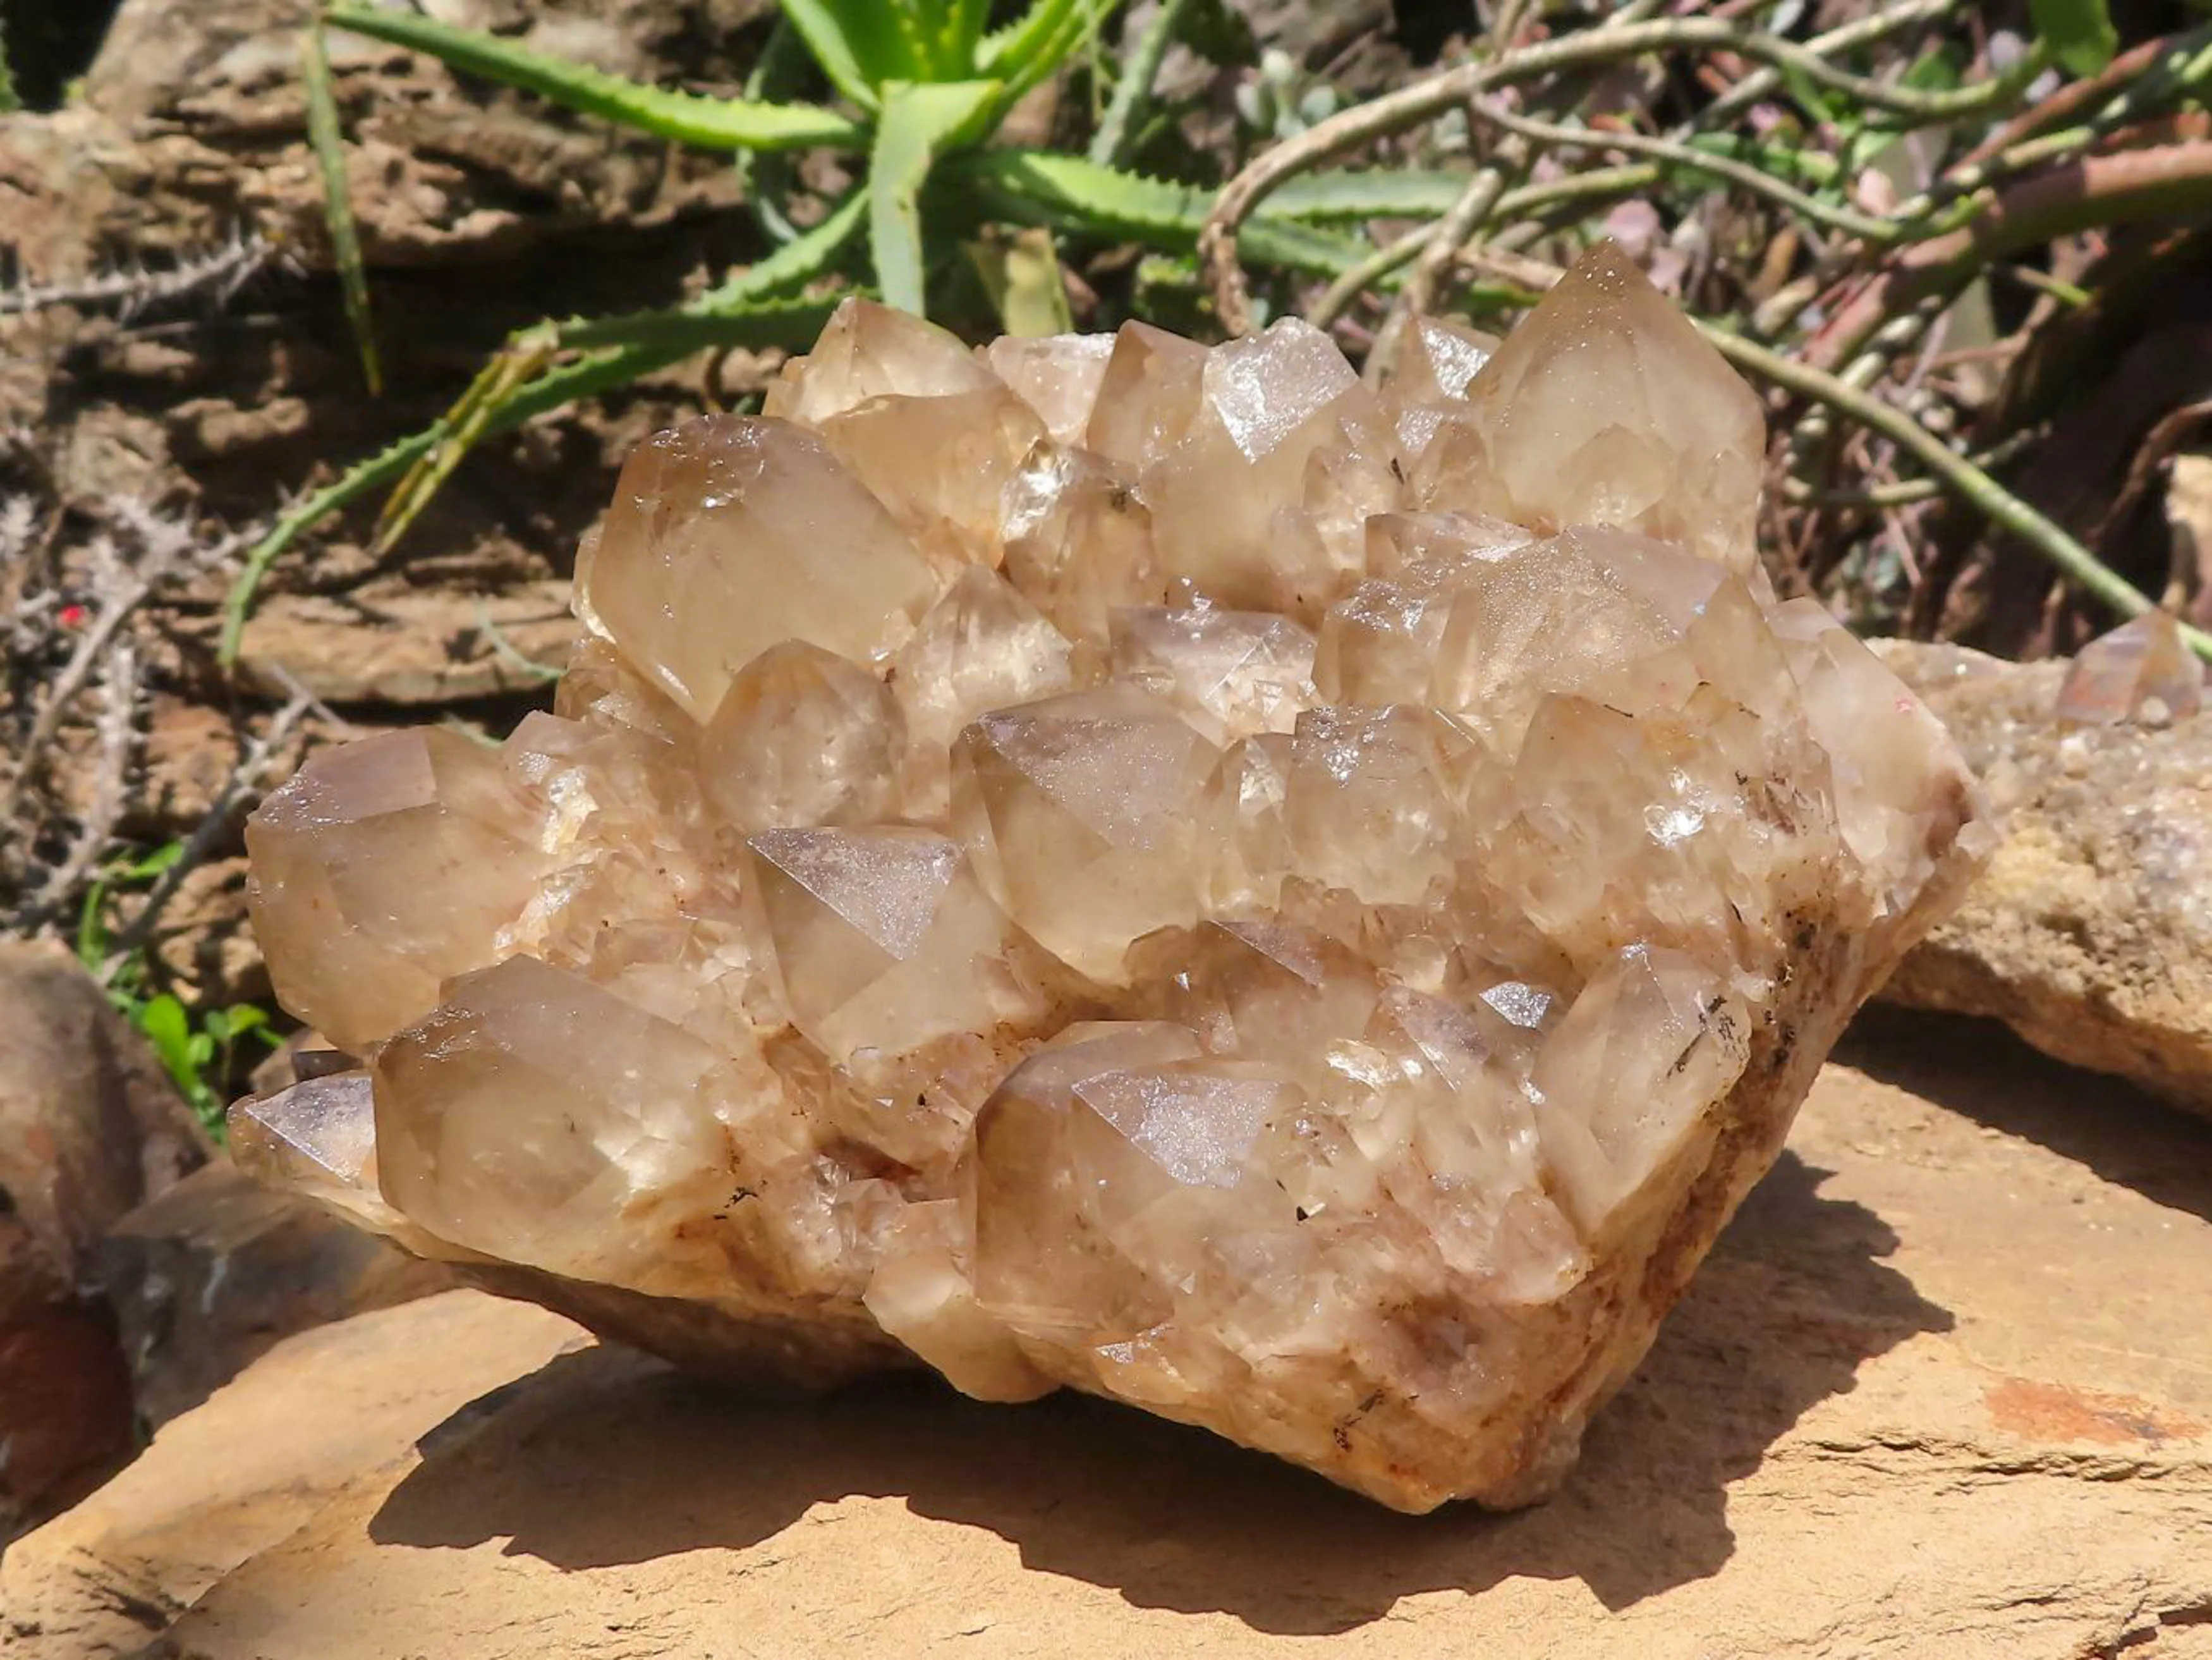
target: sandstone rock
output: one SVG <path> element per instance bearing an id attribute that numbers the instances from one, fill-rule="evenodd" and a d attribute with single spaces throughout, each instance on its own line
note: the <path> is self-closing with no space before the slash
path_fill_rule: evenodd
<path id="1" fill-rule="evenodd" d="M 143 1043 L 112 1011 L 100 988 L 61 947 L 0 941 L 0 1540 L 82 1492 L 130 1452 L 133 1434 L 130 1381 L 109 1312 L 91 1288 L 93 1252 L 104 1231 L 135 1204 L 165 1189 L 209 1155 L 206 1139 Z"/>
<path id="2" fill-rule="evenodd" d="M 488 595 L 390 586 L 349 595 L 343 603 L 321 595 L 279 596 L 256 612 L 243 632 L 240 660 L 244 673 L 279 698 L 298 685 L 331 702 L 433 705 L 531 689 L 558 672 L 578 635 L 564 583 L 526 583 Z"/>
<path id="3" fill-rule="evenodd" d="M 0 1652 L 29 1660 L 93 1660 L 134 1653 L 225 1574 L 293 1533 L 348 1482 L 409 1459 L 417 1440 L 466 1412 L 470 1402 L 580 1342 L 582 1334 L 556 1315 L 468 1292 L 451 1292 L 303 1333 L 280 1344 L 206 1404 L 165 1426 L 144 1456 L 82 1504 L 17 1542 L 0 1562 Z"/>
<path id="4" fill-rule="evenodd" d="M 234 1113 L 240 1158 L 428 1253 L 532 1275 L 553 1304 L 660 1347 L 688 1304 L 684 1353 L 764 1358 L 817 1380 L 921 1359 L 990 1399 L 1078 1387 L 1215 1429 L 1410 1511 L 1466 1495 L 1510 1506 L 1547 1492 L 1780 1137 L 1841 1023 L 1970 870 L 1979 847 L 1970 781 L 1940 727 L 1817 605 L 1776 604 L 1750 558 L 1759 412 L 1723 361 L 1610 249 L 1599 249 L 1497 350 L 1431 333 L 1405 386 L 1369 389 L 1326 337 L 1295 319 L 1212 350 L 1143 327 L 980 354 L 917 318 L 850 301 L 753 417 L 702 418 L 640 447 L 578 569 L 577 613 L 592 632 L 556 702 L 494 751 L 434 729 L 386 734 L 321 757 L 269 799 L 249 826 L 257 926 L 283 1000 L 366 1064 Z M 1409 472 L 1408 432 L 1462 444 L 1449 467 Z"/>
<path id="5" fill-rule="evenodd" d="M 451 1288 L 458 1282 L 450 1268 L 409 1256 L 393 1244 L 344 1225 L 311 1201 L 257 1183 L 227 1160 L 219 1158 L 118 1220 L 96 1250 L 94 1275 L 116 1320 L 141 1420 L 155 1427 L 191 1408 L 280 1341 L 297 1332 Z"/>
<path id="6" fill-rule="evenodd" d="M 2124 1076 L 2177 1105 L 2212 1114 L 2212 714 L 2201 709 L 2201 673 L 2172 640 L 2154 653 L 2132 627 L 2079 660 L 2014 665 L 1957 648 L 1883 642 L 1881 654 L 1948 724 L 2006 821 L 2005 837 L 1960 909 L 1907 957 L 1881 994 L 1895 1002 L 2001 1018 L 2039 1049 L 2075 1064 Z"/>
<path id="7" fill-rule="evenodd" d="M 568 1355 L 532 1376 L 542 1338 L 492 1340 L 524 1314 L 460 1294 L 295 1339 L 164 1434 L 92 1524 L 74 1517 L 20 1545 L 4 1571 L 10 1618 L 52 1606 L 32 1595 L 80 1567 L 76 1607 L 161 1574 L 159 1554 L 100 1550 L 99 1527 L 187 1553 L 256 1501 L 230 1464 L 270 1432 L 315 1443 L 346 1438 L 376 1391 L 445 1383 L 422 1350 L 487 1359 L 455 1395 L 521 1377 L 404 1450 L 303 1452 L 319 1480 L 355 1470 L 318 1510 L 278 1499 L 288 1532 L 212 1584 L 149 1656 L 213 1660 L 702 1657 L 961 1654 L 979 1660 L 1144 1653 L 1253 1660 L 1313 1653 L 1421 1660 L 1492 1652 L 1583 1660 L 1836 1655 L 1967 1660 L 2200 1660 L 2212 1646 L 2212 1392 L 2200 1314 L 2212 1295 L 2212 1129 L 2029 1055 L 2000 1033 L 1964 1054 L 1956 1024 L 1892 1013 L 1863 1026 L 1814 1088 L 1780 1164 L 1747 1202 L 1553 1503 L 1504 1518 L 1456 1509 L 1409 1521 L 1194 1432 L 1069 1395 L 1008 1413 L 916 1384 L 799 1404 L 718 1392 L 611 1350 Z M 202 1495 L 186 1526 L 131 1528 L 125 1489 L 153 1523 L 177 1493 Z M 15 1638 L 24 1660 L 74 1660 L 110 1651 Z"/>
<path id="8" fill-rule="evenodd" d="M 132 501 L 216 534 L 265 520 L 274 502 L 433 420 L 510 331 L 539 319 L 663 305 L 755 251 L 734 226 L 742 192 L 721 158 L 643 136 L 337 29 L 328 40 L 385 372 L 384 396 L 367 398 L 341 312 L 299 79 L 300 9 L 288 0 L 214 0 L 184 9 L 132 0 L 116 8 L 101 49 L 64 108 L 0 115 L 0 220 L 10 254 L 11 314 L 0 318 L 0 425 L 27 429 L 58 500 Z M 583 404 L 484 445 L 427 512 L 404 584 L 383 583 L 344 629 L 329 593 L 374 573 L 367 513 L 317 530 L 301 551 L 317 596 L 292 601 L 293 560 L 271 574 L 278 610 L 256 630 L 249 654 L 262 666 L 322 662 L 332 679 L 415 699 L 526 678 L 483 643 L 465 599 L 459 617 L 423 596 L 432 584 L 484 594 L 537 657 L 556 642 L 532 624 L 531 582 L 565 577 L 575 538 L 601 507 L 623 451 L 694 398 L 647 388 L 617 408 Z M 437 16 L 650 83 L 738 89 L 750 64 L 750 0 L 614 0 L 609 4 L 455 0 Z M 257 314 L 242 345 L 228 308 Z M 221 572 L 199 578 L 203 598 L 221 593 Z M 380 669 L 363 640 L 374 635 L 387 647 Z M 162 690 L 191 684 L 163 666 Z M 189 807 L 164 821 L 191 828 Z"/>

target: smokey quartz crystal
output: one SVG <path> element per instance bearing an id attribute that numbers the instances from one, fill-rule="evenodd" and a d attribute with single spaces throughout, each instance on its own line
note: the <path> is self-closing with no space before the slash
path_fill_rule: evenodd
<path id="1" fill-rule="evenodd" d="M 1856 1005 L 1954 898 L 1986 840 L 1969 778 L 1941 727 L 1893 676 L 1811 601 L 1778 603 L 1754 557 L 1763 421 L 1749 390 L 1613 248 L 1600 247 L 1504 342 L 1425 322 L 1394 386 L 1367 387 L 1326 337 L 1293 319 L 1211 350 L 1149 327 L 969 349 L 921 320 L 855 300 L 773 387 L 763 416 L 702 417 L 641 446 L 579 566 L 575 608 L 588 629 L 556 700 L 493 751 L 432 727 L 328 751 L 268 800 L 249 826 L 256 924 L 284 1006 L 364 1064 L 234 1110 L 240 1159 L 373 1226 L 684 1360 L 823 1381 L 919 1362 L 977 1397 L 1012 1402 L 1072 1385 L 1261 1447 L 1399 1508 L 1527 1502 L 1555 1484 L 1740 1198 L 1771 1163 L 1814 1071 Z"/>

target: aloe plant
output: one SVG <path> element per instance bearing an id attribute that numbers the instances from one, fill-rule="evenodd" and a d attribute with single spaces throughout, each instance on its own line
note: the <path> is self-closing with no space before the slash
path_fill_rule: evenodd
<path id="1" fill-rule="evenodd" d="M 1065 312 L 1039 301 L 1038 262 L 1051 258 L 1050 233 L 1188 251 L 1203 225 L 1210 192 L 1143 176 L 1120 165 L 1179 7 L 1170 8 L 1133 53 L 1089 159 L 993 144 L 1011 108 L 1090 44 L 1116 0 L 1036 0 L 1005 27 L 986 30 L 987 0 L 781 0 L 781 29 L 796 40 L 823 84 L 823 101 L 712 97 L 642 85 L 410 12 L 332 0 L 305 40 L 333 240 L 367 363 L 366 297 L 337 151 L 337 117 L 320 51 L 324 28 L 343 29 L 429 54 L 454 68 L 677 143 L 733 153 L 748 163 L 810 148 L 852 155 L 860 183 L 801 231 L 795 202 L 757 200 L 761 222 L 787 238 L 774 252 L 679 310 L 545 324 L 518 333 L 442 420 L 362 462 L 286 514 L 250 554 L 227 605 L 222 660 L 234 661 L 245 619 L 269 564 L 319 519 L 376 489 L 394 486 L 378 529 L 380 551 L 398 538 L 477 439 L 578 396 L 611 388 L 705 348 L 805 345 L 824 317 L 826 301 L 806 297 L 830 278 L 918 313 L 964 250 L 985 256 L 981 288 L 1000 304 L 1002 327 L 1033 327 Z M 1248 228 L 1244 247 L 1255 265 L 1338 276 L 1366 252 L 1327 223 L 1450 201 L 1460 180 L 1337 176 L 1290 192 Z M 756 164 L 749 177 L 760 194 L 790 179 L 790 170 Z"/>

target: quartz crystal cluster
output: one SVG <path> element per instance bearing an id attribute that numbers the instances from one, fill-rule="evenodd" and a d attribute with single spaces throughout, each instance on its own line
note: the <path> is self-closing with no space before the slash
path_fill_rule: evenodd
<path id="1" fill-rule="evenodd" d="M 1367 387 L 1324 335 L 1293 319 L 1213 349 L 1147 327 L 969 348 L 915 319 L 853 301 L 750 417 L 702 417 L 643 444 L 579 563 L 575 607 L 587 630 L 556 699 L 494 751 L 430 727 L 322 753 L 251 823 L 257 925 L 283 1004 L 359 1062 L 234 1112 L 240 1156 L 384 1231 L 678 1357 L 825 1380 L 918 1358 L 974 1396 L 1015 1402 L 1070 1384 L 1264 1448 L 1400 1508 L 1526 1502 L 1553 1483 L 1780 1136 L 1842 1021 L 1969 875 L 1979 847 L 1972 787 L 1942 728 L 1885 668 L 1810 601 L 1777 603 L 1753 556 L 1762 415 L 1732 371 L 1613 249 L 1599 248 L 1504 342 L 1425 322 L 1395 384 Z"/>

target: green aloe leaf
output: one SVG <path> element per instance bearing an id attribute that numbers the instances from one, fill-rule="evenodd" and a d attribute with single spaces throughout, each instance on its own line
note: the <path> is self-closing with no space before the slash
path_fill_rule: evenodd
<path id="1" fill-rule="evenodd" d="M 716 309 L 675 308 L 537 326 L 520 331 L 490 362 L 440 423 L 439 436 L 397 485 L 380 515 L 374 550 L 380 556 L 398 541 L 477 443 L 499 426 L 501 415 L 544 377 L 561 350 L 613 349 L 647 351 L 669 362 L 702 350 L 723 348 L 803 350 L 811 344 L 834 310 L 837 300 L 787 297 L 723 305 Z"/>
<path id="2" fill-rule="evenodd" d="M 381 393 L 380 368 L 373 330 L 366 271 L 348 185 L 343 144 L 323 30 L 319 22 L 304 31 L 301 46 L 302 71 L 309 137 L 322 185 L 324 217 L 331 242 L 347 321 L 361 359 L 365 381 L 372 396 Z"/>
<path id="3" fill-rule="evenodd" d="M 939 155 L 969 139 L 989 114 L 1002 88 L 994 81 L 928 84 L 894 83 L 885 88 L 867 182 L 871 247 L 877 278 L 887 303 L 921 315 L 925 312 L 925 256 L 920 206 L 921 192 Z"/>
<path id="4" fill-rule="evenodd" d="M 681 356 L 694 351 L 726 347 L 802 350 L 810 348 L 845 295 L 841 293 L 821 297 L 787 296 L 713 310 L 679 308 L 636 313 L 617 318 L 582 320 L 557 325 L 557 337 L 563 348 L 642 347 Z"/>
<path id="5" fill-rule="evenodd" d="M 1008 103 L 1048 77 L 1096 30 L 1113 8 L 1114 0 L 1034 0 L 1027 10 L 1012 22 L 981 39 L 974 52 L 977 71 L 1006 82 Z"/>
<path id="6" fill-rule="evenodd" d="M 379 556 L 392 549 L 483 433 L 489 420 L 526 384 L 540 376 L 551 363 L 560 344 L 553 325 L 541 325 L 520 331 L 482 369 L 442 421 L 443 434 L 433 449 L 413 465 L 387 500 L 379 520 L 373 550 Z"/>
<path id="7" fill-rule="evenodd" d="M 879 96 L 882 81 L 903 80 L 922 82 L 963 78 L 969 67 L 963 64 L 948 73 L 941 70 L 938 63 L 939 8 L 933 0 L 875 0 L 873 9 L 890 22 L 898 40 L 898 58 L 890 72 L 878 82 Z"/>
<path id="8" fill-rule="evenodd" d="M 1042 51 L 1081 0 L 1032 0 L 1032 3 L 1018 18 L 980 39 L 975 55 L 975 66 L 982 72 L 1004 78 Z"/>
<path id="9" fill-rule="evenodd" d="M 671 140 L 713 149 L 776 149 L 814 146 L 858 148 L 864 135 L 854 123 L 836 112 L 809 105 L 768 104 L 711 98 L 644 86 L 576 64 L 532 52 L 499 37 L 453 27 L 415 14 L 386 10 L 341 0 L 325 12 L 329 24 L 431 55 L 457 70 L 535 92 L 570 108 L 612 120 Z"/>
<path id="10" fill-rule="evenodd" d="M 1289 179 L 1265 198 L 1264 213 L 1270 217 L 1335 220 L 1437 217 L 1449 211 L 1464 192 L 1472 178 L 1471 172 L 1410 170 L 1335 170 L 1314 173 Z"/>
<path id="11" fill-rule="evenodd" d="M 880 88 L 889 81 L 915 78 L 917 67 L 892 5 L 872 0 L 779 0 L 783 15 L 796 28 L 827 77 L 841 94 L 872 114 L 880 108 Z"/>
<path id="12" fill-rule="evenodd" d="M 1065 232 L 1188 249 L 1193 246 L 1211 209 L 1214 192 L 1109 167 L 1078 157 L 1042 151 L 993 149 L 960 156 L 948 164 L 948 173 L 982 208 L 1018 222 L 1043 223 Z M 1240 244 L 1255 263 L 1335 276 L 1359 263 L 1371 253 L 1364 243 L 1267 215 L 1246 222 Z"/>
<path id="13" fill-rule="evenodd" d="M 935 58 L 939 79 L 957 79 L 974 76 L 989 7 L 987 0 L 946 0 L 939 8 L 939 19 L 935 32 Z"/>
<path id="14" fill-rule="evenodd" d="M 445 436 L 443 419 L 351 465 L 331 483 L 308 495 L 288 510 L 251 550 L 226 595 L 217 662 L 227 670 L 236 663 L 245 625 L 270 566 L 309 530 L 328 516 L 398 481 Z M 510 429 L 534 416 L 627 384 L 683 356 L 684 350 L 641 347 L 597 352 L 552 370 L 525 388 L 487 423 L 488 433 Z"/>
<path id="15" fill-rule="evenodd" d="M 1142 131 L 1141 119 L 1165 53 L 1192 0 L 1163 0 L 1144 34 L 1140 36 L 1119 71 L 1109 103 L 1095 131 L 1087 152 L 1090 160 L 1105 165 L 1120 165 L 1128 155 L 1136 135 Z"/>
<path id="16" fill-rule="evenodd" d="M 1075 0 L 1064 7 L 1053 28 L 1030 49 L 1007 53 L 988 71 L 1003 77 L 1005 83 L 999 106 L 1004 110 L 1052 76 L 1073 53 L 1091 40 L 1113 7 L 1113 0 Z"/>
<path id="17" fill-rule="evenodd" d="M 1039 337 L 1066 332 L 1073 328 L 1065 278 L 1049 230 L 1030 227 L 1000 240 L 981 240 L 969 245 L 969 253 L 1006 334 L 1024 337 Z"/>

